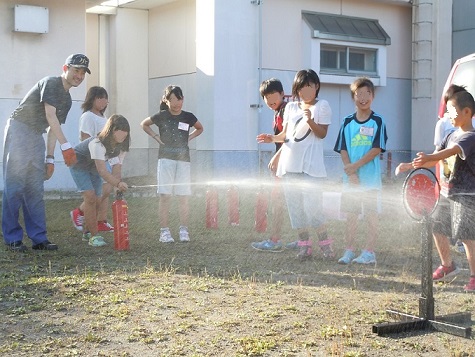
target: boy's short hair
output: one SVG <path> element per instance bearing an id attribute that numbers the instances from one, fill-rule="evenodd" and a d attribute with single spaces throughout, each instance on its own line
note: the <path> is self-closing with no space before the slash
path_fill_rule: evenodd
<path id="1" fill-rule="evenodd" d="M 375 88 L 373 83 L 369 78 L 365 77 L 360 77 L 355 80 L 350 86 L 351 96 L 353 100 L 357 90 L 363 87 L 367 87 L 371 92 L 374 96 L 375 90 Z"/>
<path id="2" fill-rule="evenodd" d="M 259 89 L 261 97 L 264 98 L 266 95 L 278 92 L 279 93 L 284 93 L 283 86 L 280 80 L 275 78 L 269 78 L 271 79 L 264 80 L 261 84 Z"/>
<path id="3" fill-rule="evenodd" d="M 459 109 L 469 108 L 471 112 L 471 116 L 473 116 L 475 112 L 475 101 L 472 95 L 465 89 L 454 93 L 449 97 L 448 97 L 447 101 L 454 101 Z"/>
<path id="4" fill-rule="evenodd" d="M 464 86 L 460 86 L 455 84 L 451 84 L 448 88 L 444 94 L 444 101 L 446 105 L 449 99 L 449 98 L 453 96 L 453 94 L 463 91 L 466 91 L 466 87 Z"/>

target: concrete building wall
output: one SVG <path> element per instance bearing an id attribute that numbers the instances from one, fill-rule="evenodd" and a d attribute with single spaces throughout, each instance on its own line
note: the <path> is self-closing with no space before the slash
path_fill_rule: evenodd
<path id="1" fill-rule="evenodd" d="M 163 88 L 170 83 L 182 86 L 185 96 L 184 109 L 193 112 L 205 126 L 205 132 L 191 143 L 192 157 L 209 166 L 211 173 L 214 167 L 244 163 L 245 168 L 254 167 L 262 152 L 273 150 L 272 146 L 257 145 L 254 138 L 259 132 L 270 131 L 272 112 L 263 106 L 257 90 L 261 79 L 275 76 L 283 81 L 286 92 L 290 92 L 293 76 L 298 69 L 313 66 L 306 49 L 314 40 L 304 30 L 302 11 L 324 12 L 378 20 L 391 38 L 391 45 L 387 47 L 387 77 L 385 85 L 377 88 L 374 108 L 386 118 L 390 138 L 388 144 L 389 150 L 431 149 L 434 121 L 440 92 L 451 65 L 451 24 L 446 15 L 451 13 L 452 1 L 438 2 L 414 0 L 412 6 L 408 1 L 346 0 L 245 1 L 235 0 L 177 0 L 149 9 L 118 8 L 114 15 L 86 15 L 83 1 L 65 0 L 37 0 L 33 4 L 50 8 L 50 32 L 43 35 L 11 32 L 14 1 L 7 0 L 0 3 L 0 41 L 6 45 L 0 55 L 0 65 L 6 69 L 0 88 L 0 127 L 26 92 L 41 76 L 60 74 L 62 62 L 71 52 L 85 52 L 91 59 L 92 74 L 81 86 L 71 91 L 75 101 L 65 128 L 68 139 L 77 139 L 77 120 L 80 114 L 80 106 L 89 85 L 102 85 L 108 89 L 111 99 L 107 114 L 119 112 L 132 122 L 132 149 L 125 166 L 126 175 L 153 173 L 156 162 L 157 146 L 139 128 L 140 121 L 157 111 Z M 332 148 L 341 119 L 354 110 L 347 85 L 322 83 L 321 97 L 330 101 L 334 116 L 325 145 L 328 155 L 332 155 Z M 56 188 L 69 186 L 52 180 L 46 184 Z"/>
<path id="2" fill-rule="evenodd" d="M 456 0 L 453 3 L 452 28 L 453 26 L 452 51 L 452 63 L 458 59 L 475 52 L 475 43 L 473 39 L 475 36 L 475 25 L 473 16 L 475 13 L 475 2 L 472 0 Z"/>
<path id="3" fill-rule="evenodd" d="M 300 26 L 302 10 L 316 12 L 372 19 L 377 19 L 381 25 L 391 38 L 391 44 L 388 48 L 388 60 L 392 63 L 388 70 L 388 77 L 411 79 L 411 64 L 410 60 L 411 52 L 411 6 L 403 2 L 399 4 L 370 0 L 363 1 L 355 0 L 344 0 L 340 1 L 326 0 L 315 1 L 299 0 L 290 2 L 285 0 L 275 0 L 271 2 L 263 2 L 262 28 L 263 34 L 263 68 L 272 68 L 298 71 L 304 60 L 301 55 L 303 51 L 301 30 Z M 275 19 L 285 19 L 286 26 Z"/>
<path id="4" fill-rule="evenodd" d="M 374 108 L 386 119 L 390 138 L 388 145 L 391 150 L 404 150 L 410 146 L 410 134 L 406 129 L 410 127 L 411 117 L 411 26 L 412 20 L 411 13 L 412 9 L 409 4 L 400 4 L 396 6 L 386 2 L 364 1 L 298 1 L 290 2 L 283 0 L 278 0 L 274 3 L 264 2 L 262 26 L 263 38 L 263 77 L 276 76 L 282 80 L 286 92 L 290 93 L 294 74 L 298 69 L 315 66 L 303 56 L 305 43 L 315 41 L 310 37 L 310 33 L 303 33 L 301 26 L 282 26 L 275 18 L 285 18 L 287 23 L 301 23 L 301 11 L 326 12 L 341 15 L 374 19 L 378 19 L 381 25 L 391 38 L 391 45 L 387 47 L 387 70 L 388 84 L 383 87 L 378 87 L 374 104 Z M 319 95 L 330 102 L 333 114 L 333 123 L 330 127 L 325 144 L 325 149 L 331 153 L 343 117 L 355 110 L 351 99 L 348 86 L 324 82 Z M 264 107 L 261 112 L 261 127 L 269 129 L 272 116 L 271 112 Z M 265 149 L 271 149 L 271 144 Z"/>
<path id="5" fill-rule="evenodd" d="M 3 0 L 0 3 L 0 66 L 2 70 L 2 78 L 0 82 L 0 134 L 3 139 L 5 125 L 9 116 L 24 96 L 37 81 L 46 76 L 60 76 L 66 58 L 73 53 L 86 53 L 85 26 L 85 5 L 83 1 L 69 0 L 24 0 L 21 5 L 40 6 L 48 8 L 49 16 L 48 22 L 49 28 L 48 32 L 43 34 L 23 32 L 14 32 L 14 7 L 19 1 Z M 84 98 L 89 82 L 88 75 L 84 81 L 78 88 L 72 88 L 70 92 L 73 100 L 73 104 L 66 121 L 62 128 L 67 138 L 73 145 L 79 141 L 78 134 L 78 120 L 81 114 L 80 106 Z M 56 160 L 55 174 L 51 180 L 45 182 L 45 190 L 55 189 L 75 190 L 75 186 L 68 169 L 64 164 L 58 145 L 55 152 Z M 3 145 L 0 145 L 0 158 L 3 158 Z M 3 180 L 0 180 L 0 190 L 3 190 Z"/>
<path id="6" fill-rule="evenodd" d="M 440 96 L 451 66 L 450 61 L 451 25 L 450 21 L 452 10 L 452 1 L 444 1 L 414 0 L 413 19 L 413 63 L 412 86 L 413 96 L 411 118 L 411 150 L 416 151 L 433 151 L 433 141 L 435 124 L 437 119 L 437 113 Z"/>
<path id="7" fill-rule="evenodd" d="M 151 79 L 176 75 L 178 73 L 192 73 L 196 71 L 196 6 L 194 0 L 181 0 L 148 10 L 149 18 L 149 40 L 148 44 L 149 52 L 149 76 Z M 212 22 L 214 18 L 210 17 L 206 20 Z"/>
<path id="8" fill-rule="evenodd" d="M 410 137 L 407 133 L 410 124 L 411 102 L 411 5 L 402 3 L 398 4 L 373 1 L 289 1 L 277 0 L 259 5 L 241 1 L 199 1 L 195 2 L 196 24 L 196 65 L 194 70 L 182 58 L 193 58 L 188 41 L 193 30 L 176 30 L 185 20 L 189 22 L 190 1 L 178 1 L 150 10 L 150 27 L 157 39 L 150 42 L 151 63 L 150 80 L 150 114 L 158 109 L 158 103 L 164 86 L 173 82 L 179 85 L 185 85 L 185 109 L 194 112 L 205 127 L 205 131 L 196 141 L 193 148 L 202 153 L 213 149 L 212 159 L 218 162 L 220 154 L 229 157 L 231 152 L 241 152 L 242 161 L 252 162 L 257 151 L 272 150 L 272 145 L 257 145 L 255 138 L 258 133 L 270 129 L 272 113 L 264 107 L 258 92 L 260 80 L 273 76 L 282 79 L 286 91 L 290 92 L 293 77 L 297 70 L 313 65 L 304 58 L 304 41 L 312 42 L 310 35 L 302 34 L 302 10 L 378 19 L 393 41 L 388 48 L 388 64 L 387 77 L 392 86 L 378 88 L 376 109 L 387 117 L 391 148 L 401 150 L 410 146 Z M 323 83 L 321 97 L 329 100 L 334 112 L 334 121 L 324 148 L 331 153 L 341 119 L 354 110 L 347 86 Z M 157 35 L 165 31 L 172 32 L 181 46 L 171 40 Z M 173 54 L 176 58 L 171 64 L 169 48 L 174 48 Z M 168 50 L 162 59 L 159 54 L 164 47 Z M 285 18 L 286 26 L 276 20 Z M 170 18 L 176 19 L 176 24 L 170 25 Z M 156 143 L 151 143 L 152 148 L 156 148 Z M 196 92 L 190 91 L 195 86 Z"/>
<path id="9" fill-rule="evenodd" d="M 3 0 L 0 3 L 0 42 L 2 46 L 0 53 L 0 64 L 3 72 L 0 90 L 0 98 L 22 98 L 31 87 L 40 79 L 46 76 L 60 74 L 66 57 L 72 53 L 85 52 L 85 2 L 72 0 L 31 0 L 21 1 L 21 5 L 26 5 L 47 7 L 49 11 L 49 32 L 44 34 L 21 32 L 14 32 L 14 7 L 19 1 Z M 70 92 L 74 100 L 84 99 L 85 85 Z"/>
<path id="10" fill-rule="evenodd" d="M 140 127 L 140 122 L 149 115 L 148 111 L 149 91 L 148 86 L 149 82 L 148 69 L 149 62 L 148 51 L 149 34 L 148 21 L 148 12 L 143 10 L 118 8 L 117 15 L 110 19 L 110 58 L 107 69 L 110 73 L 110 86 L 109 90 L 110 114 L 116 113 L 124 115 L 128 119 L 131 129 L 131 142 L 130 151 L 124 162 L 123 169 L 123 176 L 139 176 L 148 174 L 148 152 L 147 147 L 148 137 Z"/>

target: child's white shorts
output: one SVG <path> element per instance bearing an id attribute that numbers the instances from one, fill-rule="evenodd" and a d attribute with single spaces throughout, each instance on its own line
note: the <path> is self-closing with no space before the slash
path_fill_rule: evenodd
<path id="1" fill-rule="evenodd" d="M 176 195 L 191 195 L 191 187 L 190 183 L 191 177 L 190 162 L 181 161 L 166 159 L 159 159 L 157 166 L 157 193 L 161 194 Z"/>

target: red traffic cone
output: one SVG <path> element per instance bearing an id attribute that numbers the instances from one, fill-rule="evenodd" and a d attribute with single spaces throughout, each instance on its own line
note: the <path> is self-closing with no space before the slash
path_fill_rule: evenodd
<path id="1" fill-rule="evenodd" d="M 129 240 L 128 217 L 128 209 L 127 202 L 123 198 L 122 192 L 118 191 L 116 196 L 116 200 L 113 202 L 112 207 L 114 227 L 114 250 L 129 250 Z"/>
<path id="2" fill-rule="evenodd" d="M 228 223 L 232 226 L 239 226 L 240 215 L 239 206 L 239 192 L 236 186 L 232 185 L 228 190 L 227 192 L 228 208 Z"/>
<path id="3" fill-rule="evenodd" d="M 206 192 L 206 228 L 214 229 L 218 229 L 218 193 L 216 187 L 209 187 Z"/>
<path id="4" fill-rule="evenodd" d="M 267 215 L 268 203 L 267 194 L 262 187 L 257 194 L 257 199 L 255 213 L 255 230 L 261 233 L 266 231 L 267 227 Z"/>

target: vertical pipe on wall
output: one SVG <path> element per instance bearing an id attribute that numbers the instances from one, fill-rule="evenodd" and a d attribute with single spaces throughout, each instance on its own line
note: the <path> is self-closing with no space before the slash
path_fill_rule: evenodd
<path id="1" fill-rule="evenodd" d="M 99 14 L 99 36 L 98 43 L 99 65 L 99 85 L 105 87 L 109 92 L 110 88 L 110 76 L 108 63 L 109 63 L 110 48 L 109 23 L 109 15 L 103 15 Z"/>
<path id="2" fill-rule="evenodd" d="M 263 0 L 255 0 L 250 2 L 258 6 L 258 85 L 260 86 L 262 79 L 262 6 Z M 258 113 L 258 132 L 255 136 L 261 132 L 260 129 L 262 118 L 262 99 L 260 95 L 258 95 L 258 109 L 257 107 Z M 262 168 L 261 162 L 262 160 L 262 154 L 261 145 L 258 145 L 258 154 L 259 174 L 261 174 Z"/>
<path id="3" fill-rule="evenodd" d="M 258 14 L 258 63 L 259 67 L 258 76 L 258 82 L 259 86 L 262 81 L 262 1 L 260 0 L 258 2 L 259 9 Z M 260 105 L 262 99 L 259 95 L 259 103 Z M 259 113 L 261 112 L 259 109 Z"/>

